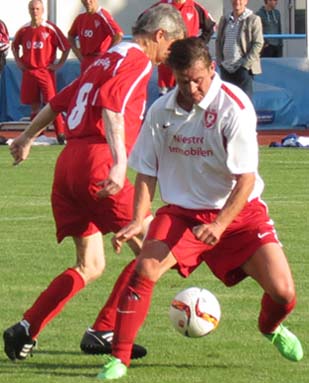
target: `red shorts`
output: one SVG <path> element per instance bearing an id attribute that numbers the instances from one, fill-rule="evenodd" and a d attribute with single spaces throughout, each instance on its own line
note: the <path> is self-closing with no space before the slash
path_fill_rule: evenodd
<path id="1" fill-rule="evenodd" d="M 133 207 L 134 187 L 127 179 L 124 187 L 120 192 L 113 196 L 99 200 L 97 199 L 95 194 L 99 189 L 96 183 L 105 179 L 109 173 L 112 162 L 110 152 L 107 144 L 89 144 L 75 140 L 71 140 L 67 145 L 59 156 L 56 165 L 51 199 L 53 212 L 55 220 L 57 232 L 57 239 L 60 243 L 65 236 L 76 236 L 81 237 L 90 235 L 100 231 L 104 234 L 117 231 L 121 228 L 129 223 L 133 215 Z"/>
<path id="2" fill-rule="evenodd" d="M 272 242 L 279 243 L 273 223 L 268 215 L 266 205 L 257 198 L 246 205 L 242 211 L 237 217 L 229 226 L 223 234 L 219 242 L 214 246 L 207 245 L 197 239 L 193 233 L 192 228 L 197 225 L 204 223 L 209 223 L 215 219 L 219 211 L 217 210 L 201 210 L 201 211 L 186 209 L 172 205 L 164 206 L 158 210 L 154 219 L 151 223 L 149 231 L 147 235 L 147 240 L 156 239 L 164 242 L 169 248 L 179 263 L 175 266 L 181 275 L 185 277 L 189 276 L 202 262 L 205 262 L 217 278 L 219 278 L 226 286 L 231 286 L 236 284 L 246 277 L 241 267 L 263 244 Z"/>
<path id="3" fill-rule="evenodd" d="M 55 96 L 56 92 L 55 79 L 55 72 L 50 71 L 46 69 L 35 69 L 31 70 L 26 70 L 23 72 L 21 88 L 21 103 L 26 104 L 40 103 L 42 102 L 46 104 L 51 98 Z"/>

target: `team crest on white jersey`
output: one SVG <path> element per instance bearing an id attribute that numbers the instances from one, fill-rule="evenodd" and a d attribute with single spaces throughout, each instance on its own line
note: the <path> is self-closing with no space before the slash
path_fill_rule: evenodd
<path id="1" fill-rule="evenodd" d="M 95 28 L 98 28 L 100 26 L 100 22 L 97 20 L 95 20 Z"/>
<path id="2" fill-rule="evenodd" d="M 186 13 L 187 18 L 189 21 L 193 18 L 194 14 L 192 13 Z"/>
<path id="3" fill-rule="evenodd" d="M 213 111 L 206 111 L 204 118 L 205 126 L 207 129 L 212 128 L 215 124 L 217 120 L 217 112 Z"/>

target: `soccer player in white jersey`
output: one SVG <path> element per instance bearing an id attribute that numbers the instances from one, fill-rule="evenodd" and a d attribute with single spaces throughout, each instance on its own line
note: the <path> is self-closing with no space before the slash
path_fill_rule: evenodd
<path id="1" fill-rule="evenodd" d="M 33 140 L 57 114 L 66 111 L 66 131 L 67 144 L 57 160 L 52 191 L 52 206 L 57 232 L 57 239 L 60 243 L 65 237 L 70 236 L 75 244 L 76 263 L 58 275 L 23 314 L 22 320 L 4 331 L 4 351 L 10 359 L 25 359 L 31 352 L 36 339 L 47 324 L 61 312 L 67 302 L 88 284 L 95 280 L 103 273 L 105 266 L 105 259 L 102 234 L 118 231 L 132 220 L 134 188 L 126 177 L 127 159 L 140 129 L 145 108 L 148 83 L 152 72 L 152 64 L 158 64 L 166 60 L 170 46 L 175 39 L 184 37 L 186 30 L 179 11 L 167 5 L 161 5 L 144 14 L 132 28 L 133 41 L 121 43 L 113 47 L 102 57 L 97 60 L 79 77 L 55 96 L 32 122 L 28 128 L 11 143 L 10 150 L 16 165 L 28 157 Z M 101 346 L 101 352 L 110 354 L 116 310 L 120 293 L 125 285 L 135 261 L 128 264 L 119 277 L 108 301 L 100 312 L 91 330 L 82 341 L 82 350 L 91 352 L 91 339 L 95 338 Z M 139 252 L 143 235 L 132 239 L 129 245 L 137 256 Z M 145 356 L 145 349 L 139 347 L 134 357 Z"/>
<path id="2" fill-rule="evenodd" d="M 215 276 L 228 286 L 232 286 L 249 276 L 257 281 L 263 290 L 258 324 L 260 332 L 275 345 L 281 354 L 289 360 L 297 361 L 303 358 L 302 347 L 297 337 L 282 325 L 282 321 L 294 308 L 296 301 L 294 284 L 289 265 L 278 240 L 272 220 L 268 216 L 266 205 L 260 199 L 264 184 L 258 173 L 258 145 L 256 137 L 256 117 L 254 109 L 247 95 L 235 85 L 222 82 L 215 69 L 207 48 L 199 39 L 192 37 L 173 43 L 168 61 L 174 73 L 178 86 L 153 104 L 148 113 L 140 134 L 128 162 L 136 171 L 134 219 L 129 226 L 118 232 L 114 238 L 114 247 L 119 252 L 123 243 L 139 232 L 144 218 L 154 196 L 156 184 L 160 186 L 161 198 L 166 204 L 158 209 L 149 229 L 135 268 L 119 300 L 111 360 L 105 365 L 98 377 L 108 380 L 124 376 L 130 363 L 130 352 L 135 337 L 147 314 L 154 286 L 163 274 L 171 268 L 176 268 L 183 277 L 187 276 L 202 263 L 206 263 Z"/>

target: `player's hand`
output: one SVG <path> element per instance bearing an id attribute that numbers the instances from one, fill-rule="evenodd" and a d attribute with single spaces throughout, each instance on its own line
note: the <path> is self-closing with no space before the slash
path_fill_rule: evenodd
<path id="1" fill-rule="evenodd" d="M 57 65 L 59 64 L 53 63 L 51 64 L 49 64 L 47 68 L 48 70 L 54 72 L 58 70 L 58 68 L 59 70 L 61 66 Z"/>
<path id="2" fill-rule="evenodd" d="M 29 155 L 30 149 L 31 149 L 31 145 L 33 140 L 27 137 L 23 134 L 21 134 L 13 140 L 9 147 L 10 152 L 14 160 L 12 165 L 17 165 L 23 161 L 26 160 Z"/>
<path id="3" fill-rule="evenodd" d="M 118 165 L 114 165 L 111 169 L 108 178 L 104 180 L 97 183 L 97 187 L 98 186 L 102 188 L 96 193 L 96 197 L 99 199 L 107 197 L 111 195 L 114 195 L 120 191 L 123 187 L 125 182 L 126 172 L 126 166 Z"/>
<path id="4" fill-rule="evenodd" d="M 203 224 L 195 226 L 192 230 L 195 235 L 197 239 L 211 246 L 213 246 L 217 244 L 224 230 L 223 226 L 218 223 L 215 221 L 209 224 Z"/>
<path id="5" fill-rule="evenodd" d="M 124 243 L 141 233 L 142 229 L 142 225 L 137 223 L 136 221 L 132 221 L 130 224 L 123 228 L 115 234 L 112 238 L 112 244 L 114 249 L 117 254 L 119 254 Z"/>

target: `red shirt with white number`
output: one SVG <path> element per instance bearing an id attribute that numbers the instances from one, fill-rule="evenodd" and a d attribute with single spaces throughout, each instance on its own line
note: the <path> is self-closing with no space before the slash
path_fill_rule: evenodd
<path id="1" fill-rule="evenodd" d="M 83 56 L 88 56 L 99 55 L 105 53 L 111 45 L 112 39 L 117 33 L 122 33 L 122 29 L 108 12 L 102 8 L 99 8 L 95 14 L 83 13 L 76 17 L 70 29 L 68 34 L 73 37 L 78 37 L 80 45 L 80 51 Z"/>
<path id="2" fill-rule="evenodd" d="M 46 67 L 55 62 L 57 49 L 65 51 L 71 47 L 67 39 L 59 28 L 53 23 L 49 21 L 45 21 L 38 27 L 32 27 L 30 23 L 26 24 L 17 31 L 12 44 L 17 51 L 21 45 L 23 52 L 21 59 L 22 63 L 29 69 L 47 68 Z"/>
<path id="3" fill-rule="evenodd" d="M 94 142 L 106 142 L 105 132 L 102 117 L 102 107 L 124 115 L 126 137 L 125 141 L 127 150 L 129 153 L 139 132 L 143 117 L 146 102 L 147 88 L 152 72 L 152 63 L 136 43 L 123 42 L 111 48 L 103 57 L 96 60 L 86 71 L 83 75 L 65 88 L 50 101 L 52 109 L 57 112 L 67 111 L 67 126 L 65 134 L 68 141 L 76 138 Z"/>

